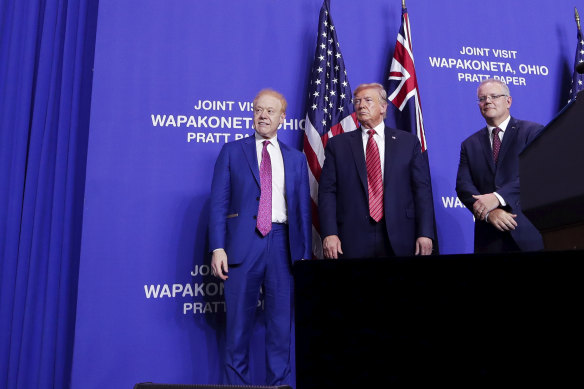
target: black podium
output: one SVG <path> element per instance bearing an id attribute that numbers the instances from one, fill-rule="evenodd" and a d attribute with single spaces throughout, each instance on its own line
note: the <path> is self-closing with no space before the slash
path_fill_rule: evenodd
<path id="1" fill-rule="evenodd" d="M 359 389 L 380 388 L 421 388 L 572 387 L 583 379 L 584 320 L 581 314 L 584 292 L 582 277 L 584 251 L 567 250 L 553 252 L 521 253 L 510 255 L 447 255 L 428 257 L 340 260 L 317 260 L 297 262 L 293 268 L 296 304 L 296 389 L 351 388 Z"/>
<path id="2" fill-rule="evenodd" d="M 519 163 L 522 211 L 538 229 L 542 235 L 545 249 L 584 249 L 584 91 L 580 91 L 577 99 L 569 104 L 544 128 L 540 134 L 519 156 Z"/>

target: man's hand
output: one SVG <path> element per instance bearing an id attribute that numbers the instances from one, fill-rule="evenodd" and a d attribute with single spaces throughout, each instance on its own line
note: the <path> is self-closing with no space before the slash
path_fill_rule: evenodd
<path id="1" fill-rule="evenodd" d="M 486 214 L 498 207 L 500 204 L 499 200 L 495 194 L 489 193 L 490 194 L 478 195 L 471 196 L 476 199 L 475 203 L 473 205 L 473 213 L 478 220 L 484 220 Z"/>
<path id="2" fill-rule="evenodd" d="M 516 214 L 512 214 L 502 209 L 498 208 L 490 212 L 486 221 L 491 224 L 500 231 L 508 231 L 513 230 L 517 227 L 517 223 L 514 219 L 518 216 Z"/>
<path id="3" fill-rule="evenodd" d="M 427 237 L 421 237 L 417 238 L 416 243 L 415 255 L 430 255 L 432 252 L 433 243 L 431 239 Z"/>
<path id="4" fill-rule="evenodd" d="M 330 235 L 325 237 L 323 241 L 323 253 L 325 258 L 332 259 L 337 259 L 339 254 L 343 254 L 341 247 L 341 242 L 337 235 Z"/>
<path id="5" fill-rule="evenodd" d="M 211 264 L 211 271 L 214 276 L 224 281 L 228 279 L 228 268 L 227 255 L 224 249 L 218 249 L 213 251 Z"/>

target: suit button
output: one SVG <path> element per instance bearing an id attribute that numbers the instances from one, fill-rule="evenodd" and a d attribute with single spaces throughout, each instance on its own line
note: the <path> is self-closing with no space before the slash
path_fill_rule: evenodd
<path id="1" fill-rule="evenodd" d="M 253 219 L 257 219 L 257 215 L 255 215 L 254 214 Z"/>
<path id="2" fill-rule="evenodd" d="M 256 200 L 259 201 L 260 199 L 260 197 L 256 197 Z"/>

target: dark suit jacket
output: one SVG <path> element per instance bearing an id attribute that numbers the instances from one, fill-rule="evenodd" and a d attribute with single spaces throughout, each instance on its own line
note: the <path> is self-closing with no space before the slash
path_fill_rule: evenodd
<path id="1" fill-rule="evenodd" d="M 260 195 L 260 185 L 259 170 L 254 135 L 224 145 L 216 161 L 211 190 L 209 235 L 210 249 L 224 248 L 227 254 L 229 264 L 239 264 L 246 260 L 251 251 L 259 247 L 258 241 L 263 239 L 255 227 Z M 285 185 L 288 220 L 289 242 L 292 261 L 312 258 L 311 235 L 311 204 L 308 180 L 307 164 L 304 154 L 279 141 L 284 164 L 285 176 Z"/>
<path id="2" fill-rule="evenodd" d="M 421 152 L 421 146 L 416 136 L 407 132 L 385 127 L 384 197 L 384 214 L 390 243 L 397 256 L 414 255 L 416 238 L 424 236 L 434 239 L 434 212 L 429 167 Z M 325 159 L 319 183 L 319 211 L 321 236 L 338 235 L 345 258 L 362 258 L 365 226 L 369 223 L 369 213 L 367 175 L 361 128 L 359 129 L 333 137 L 328 141 L 325 151 Z"/>
<path id="3" fill-rule="evenodd" d="M 527 144 L 531 142 L 541 130 L 543 126 L 534 122 L 519 120 L 512 117 L 504 134 L 496 167 L 494 163 L 488 130 L 485 126 L 462 142 L 456 185 L 456 191 L 459 198 L 462 202 L 471 212 L 475 200 L 472 195 L 496 192 L 501 195 L 507 204 L 506 210 L 517 215 L 516 221 L 518 225 L 511 235 L 521 250 L 538 250 L 543 248 L 542 238 L 538 231 L 521 211 L 520 196 L 519 161 L 519 154 Z M 474 242 L 475 252 L 485 251 L 491 241 L 501 234 L 496 228 L 484 221 L 476 221 Z"/>

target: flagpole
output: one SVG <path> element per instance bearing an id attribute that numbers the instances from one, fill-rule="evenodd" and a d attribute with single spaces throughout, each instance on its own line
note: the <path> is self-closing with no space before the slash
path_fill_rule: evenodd
<path id="1" fill-rule="evenodd" d="M 402 0 L 402 9 L 406 9 L 406 7 L 405 0 Z"/>
<path id="2" fill-rule="evenodd" d="M 579 14 L 577 9 L 575 6 L 575 18 L 578 30 L 580 30 L 581 29 L 580 20 Z"/>

